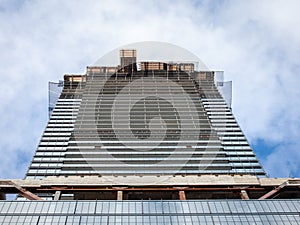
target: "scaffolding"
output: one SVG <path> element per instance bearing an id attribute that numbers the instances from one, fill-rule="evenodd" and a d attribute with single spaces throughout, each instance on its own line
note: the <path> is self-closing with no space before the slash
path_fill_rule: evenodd
<path id="1" fill-rule="evenodd" d="M 214 72 L 215 78 L 215 83 L 220 93 L 224 99 L 227 104 L 228 107 L 231 108 L 232 100 L 232 81 L 224 81 L 224 72 L 222 71 L 216 71 Z"/>
<path id="2" fill-rule="evenodd" d="M 48 101 L 48 105 L 49 119 L 53 111 L 57 101 L 58 100 L 63 89 L 63 81 L 58 81 L 60 82 L 49 82 L 48 85 L 48 95 L 49 99 Z"/>

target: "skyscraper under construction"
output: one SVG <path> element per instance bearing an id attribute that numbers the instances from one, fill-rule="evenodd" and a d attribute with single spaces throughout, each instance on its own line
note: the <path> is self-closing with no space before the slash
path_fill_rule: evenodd
<path id="1" fill-rule="evenodd" d="M 209 70 L 193 60 L 140 60 L 138 54 L 150 49 L 149 46 L 143 49 L 129 48 L 119 50 L 119 65 L 98 65 L 88 66 L 85 74 L 69 74 L 64 76 L 63 82 L 49 85 L 51 100 L 56 87 L 58 99 L 49 103 L 50 118 L 24 180 L 0 180 L 0 195 L 4 199 L 6 193 L 18 193 L 17 201 L 0 201 L 0 223 L 6 224 L 174 224 L 300 224 L 299 212 L 300 204 L 299 179 L 284 178 L 276 179 L 267 177 L 231 111 L 231 83 L 218 78 L 223 72 Z M 173 50 L 160 49 L 156 54 L 168 52 L 171 56 L 175 54 L 180 59 L 180 55 L 177 46 Z"/>

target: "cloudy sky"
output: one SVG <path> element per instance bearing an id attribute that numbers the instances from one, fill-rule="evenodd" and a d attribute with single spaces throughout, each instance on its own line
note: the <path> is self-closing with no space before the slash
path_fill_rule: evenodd
<path id="1" fill-rule="evenodd" d="M 300 16 L 299 12 L 300 4 L 299 0 L 272 0 L 232 1 L 228 0 L 210 1 L 177 1 L 171 0 L 143 1 L 91 1 L 71 1 L 51 0 L 47 1 L 21 0 L 0 0 L 0 74 L 1 78 L 0 89 L 0 178 L 23 178 L 48 119 L 47 104 L 48 99 L 47 92 L 48 81 L 59 81 L 65 73 L 84 73 L 87 65 L 91 65 L 100 57 L 116 47 L 138 41 L 163 41 L 178 45 L 189 50 L 195 54 L 212 69 L 225 71 L 226 80 L 233 80 L 233 112 L 268 174 L 273 177 L 300 176 L 300 99 Z"/>

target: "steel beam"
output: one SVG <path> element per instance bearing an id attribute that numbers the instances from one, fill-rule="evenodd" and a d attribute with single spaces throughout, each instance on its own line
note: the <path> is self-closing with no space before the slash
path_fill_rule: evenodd
<path id="1" fill-rule="evenodd" d="M 19 194 L 20 194 L 24 197 L 30 200 L 44 200 L 38 196 L 34 194 L 29 191 L 28 191 L 24 188 L 23 188 L 19 185 L 10 180 L 8 180 L 7 183 L 9 185 L 11 185 L 18 190 Z"/>
<path id="2" fill-rule="evenodd" d="M 289 184 L 289 181 L 286 181 L 284 182 L 280 185 L 267 193 L 258 199 L 260 200 L 267 199 L 272 197 L 282 189 Z"/>
<path id="3" fill-rule="evenodd" d="M 150 187 L 152 188 L 146 187 L 130 187 L 126 188 L 122 187 L 121 188 L 115 187 L 88 187 L 78 186 L 80 187 L 74 186 L 71 186 L 67 187 L 46 187 L 36 188 L 35 190 L 38 192 L 46 191 L 50 191 L 55 192 L 56 190 L 71 191 L 119 191 L 117 190 L 126 191 L 177 191 L 182 188 L 170 187 Z M 186 187 L 188 188 L 184 188 L 184 190 L 193 191 L 239 191 L 243 190 L 252 191 L 264 191 L 267 189 L 263 187 L 239 188 L 233 187 L 214 187 L 210 188 L 194 187 Z"/>

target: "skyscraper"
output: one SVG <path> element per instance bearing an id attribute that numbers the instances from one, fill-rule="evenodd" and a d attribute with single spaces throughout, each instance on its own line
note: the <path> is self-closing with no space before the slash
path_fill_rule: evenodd
<path id="1" fill-rule="evenodd" d="M 64 82 L 56 84 L 63 87 L 54 107 L 49 104 L 50 118 L 24 180 L 3 180 L 1 190 L 8 193 L 16 190 L 21 194 L 16 201 L 0 202 L 0 221 L 6 224 L 29 221 L 28 224 L 200 224 L 262 224 L 272 220 L 286 224 L 299 224 L 299 201 L 290 198 L 299 198 L 299 179 L 273 179 L 267 177 L 231 111 L 230 91 L 226 94 L 226 85 L 230 84 L 217 79 L 222 73 L 199 66 L 198 62 L 183 60 L 158 61 L 154 60 L 138 60 L 139 51 L 135 49 L 120 49 L 120 65 L 96 65 L 88 67 L 85 74 L 64 76 Z M 47 200 L 40 202 L 24 202 L 21 195 L 28 199 Z M 282 199 L 274 201 L 248 199 L 265 199 L 274 197 Z M 170 53 L 180 55 L 176 49 Z M 157 53 L 166 52 L 165 48 Z"/>

